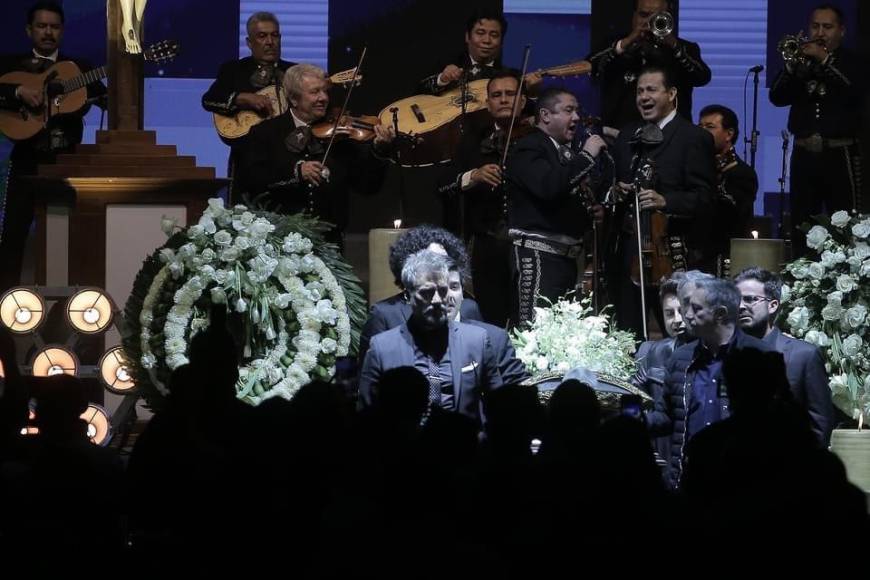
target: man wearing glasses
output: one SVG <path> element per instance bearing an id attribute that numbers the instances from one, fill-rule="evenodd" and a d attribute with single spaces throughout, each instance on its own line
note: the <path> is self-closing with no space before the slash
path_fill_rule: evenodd
<path id="1" fill-rule="evenodd" d="M 833 421 L 833 409 L 829 381 L 821 354 L 818 348 L 810 343 L 784 334 L 774 324 L 781 305 L 782 281 L 777 275 L 757 267 L 745 269 L 736 276 L 735 281 L 741 296 L 738 322 L 743 331 L 762 340 L 784 356 L 788 380 L 794 400 L 808 412 L 812 428 L 820 445 L 824 448 L 828 447 Z"/>

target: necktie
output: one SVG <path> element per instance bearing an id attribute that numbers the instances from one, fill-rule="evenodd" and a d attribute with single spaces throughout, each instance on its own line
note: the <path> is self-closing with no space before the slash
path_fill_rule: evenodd
<path id="1" fill-rule="evenodd" d="M 429 383 L 429 403 L 434 407 L 441 407 L 441 383 L 438 365 L 431 357 L 428 361 L 428 374 L 427 378 Z"/>

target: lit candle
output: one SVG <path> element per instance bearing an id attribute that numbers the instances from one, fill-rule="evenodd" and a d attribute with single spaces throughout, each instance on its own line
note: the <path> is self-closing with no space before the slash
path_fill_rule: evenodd
<path id="1" fill-rule="evenodd" d="M 399 236 L 407 230 L 401 228 L 402 219 L 394 219 L 393 224 L 394 228 L 376 228 L 369 231 L 369 300 L 371 304 L 393 295 L 399 291 L 395 283 L 389 264 L 389 254 L 390 248 Z"/>

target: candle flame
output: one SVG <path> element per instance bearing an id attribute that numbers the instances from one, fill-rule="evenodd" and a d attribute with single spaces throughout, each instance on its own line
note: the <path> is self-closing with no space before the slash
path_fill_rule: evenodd
<path id="1" fill-rule="evenodd" d="M 753 239 L 758 239 L 759 237 L 759 232 L 754 230 L 751 233 L 753 237 Z"/>
<path id="2" fill-rule="evenodd" d="M 401 229 L 402 221 L 401 219 L 396 219 L 393 221 L 394 229 Z"/>

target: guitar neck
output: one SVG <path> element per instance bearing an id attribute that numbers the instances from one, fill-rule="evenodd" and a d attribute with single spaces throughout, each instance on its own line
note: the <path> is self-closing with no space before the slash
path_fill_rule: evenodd
<path id="1" fill-rule="evenodd" d="M 108 70 L 106 66 L 102 66 L 72 78 L 63 81 L 64 93 L 68 93 L 79 89 L 91 83 L 106 77 L 108 73 Z"/>

